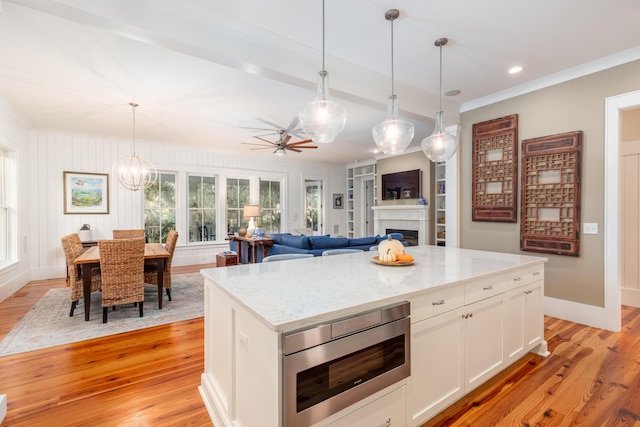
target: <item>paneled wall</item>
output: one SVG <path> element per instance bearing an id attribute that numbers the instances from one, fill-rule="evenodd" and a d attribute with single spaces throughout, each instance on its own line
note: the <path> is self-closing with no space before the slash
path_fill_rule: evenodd
<path id="1" fill-rule="evenodd" d="M 60 236 L 77 231 L 85 222 L 91 225 L 94 239 L 110 238 L 113 228 L 141 228 L 143 224 L 142 193 L 124 190 L 110 176 L 110 213 L 106 215 L 79 215 L 63 214 L 63 171 L 110 173 L 112 165 L 120 158 L 130 154 L 131 144 L 129 140 L 93 135 L 84 135 L 52 130 L 34 130 L 29 134 L 30 186 L 31 209 L 28 215 L 32 247 L 32 279 L 59 277 L 65 274 L 65 263 L 60 243 Z M 346 219 L 341 211 L 332 211 L 329 199 L 333 192 L 345 192 L 345 166 L 310 162 L 287 156 L 283 158 L 275 156 L 239 155 L 185 148 L 170 144 L 136 141 L 136 150 L 139 155 L 152 161 L 160 171 L 173 171 L 177 173 L 178 203 L 186 207 L 186 173 L 215 174 L 221 176 L 259 176 L 284 179 L 283 230 L 288 231 L 304 227 L 304 178 L 322 178 L 325 182 L 326 207 L 325 232 L 332 233 L 336 225 L 341 230 L 346 230 Z M 174 259 L 174 266 L 215 261 L 215 254 L 228 248 L 224 240 L 212 243 L 187 244 L 184 210 L 179 207 L 178 230 L 181 234 Z"/>

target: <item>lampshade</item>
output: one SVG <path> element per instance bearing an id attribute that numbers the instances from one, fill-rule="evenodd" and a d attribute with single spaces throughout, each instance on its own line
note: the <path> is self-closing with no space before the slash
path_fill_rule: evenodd
<path id="1" fill-rule="evenodd" d="M 254 233 L 256 226 L 254 218 L 260 216 L 260 209 L 258 205 L 245 205 L 243 212 L 244 219 L 249 218 L 249 222 L 246 231 L 246 236 L 251 238 Z"/>
<path id="2" fill-rule="evenodd" d="M 458 145 L 458 138 L 447 131 L 446 131 L 442 117 L 443 111 L 436 112 L 436 119 L 434 131 L 431 135 L 423 139 L 421 145 L 424 153 L 432 162 L 443 162 L 447 160 L 456 152 Z"/>
<path id="3" fill-rule="evenodd" d="M 393 22 L 399 15 L 398 9 L 390 9 L 385 14 L 385 18 L 391 22 L 391 81 L 392 93 L 388 100 L 388 108 L 386 120 L 374 126 L 372 130 L 372 134 L 375 142 L 379 149 L 385 154 L 389 155 L 402 153 L 409 145 L 414 135 L 415 128 L 413 123 L 398 118 L 398 110 L 397 97 L 394 90 L 393 44 Z"/>
<path id="4" fill-rule="evenodd" d="M 116 176 L 119 182 L 124 188 L 134 191 L 150 187 L 157 180 L 157 171 L 154 165 L 149 161 L 137 155 L 135 149 L 135 111 L 138 104 L 134 103 L 130 103 L 133 113 L 133 127 L 132 150 L 132 155 L 124 157 L 117 161 L 112 168 L 112 174 Z"/>
<path id="5" fill-rule="evenodd" d="M 458 145 L 458 137 L 446 131 L 442 116 L 443 115 L 442 106 L 442 47 L 448 43 L 448 38 L 440 38 L 435 41 L 434 45 L 440 48 L 440 93 L 439 97 L 440 107 L 439 111 L 436 113 L 434 130 L 432 134 L 421 141 L 421 146 L 424 153 L 432 162 L 442 162 L 447 160 L 456 152 Z"/>
<path id="6" fill-rule="evenodd" d="M 246 205 L 244 206 L 243 215 L 244 219 L 248 219 L 258 217 L 260 214 L 260 209 L 259 205 Z"/>
<path id="7" fill-rule="evenodd" d="M 329 99 L 328 78 L 328 73 L 325 69 L 325 27 L 324 0 L 322 2 L 322 69 L 318 74 L 317 92 L 315 100 L 304 106 L 299 111 L 299 118 L 301 127 L 310 139 L 317 143 L 329 143 L 334 141 L 337 136 L 343 129 L 346 122 L 346 109 L 341 105 Z"/>

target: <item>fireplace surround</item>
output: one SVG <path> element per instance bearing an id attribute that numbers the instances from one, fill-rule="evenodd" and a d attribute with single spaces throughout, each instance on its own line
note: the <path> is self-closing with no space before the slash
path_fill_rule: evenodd
<path id="1" fill-rule="evenodd" d="M 394 205 L 392 206 L 377 206 L 373 207 L 374 219 L 374 233 L 379 234 L 385 234 L 387 229 L 404 230 L 417 231 L 417 245 L 426 245 L 430 244 L 430 236 L 429 207 L 422 205 Z"/>

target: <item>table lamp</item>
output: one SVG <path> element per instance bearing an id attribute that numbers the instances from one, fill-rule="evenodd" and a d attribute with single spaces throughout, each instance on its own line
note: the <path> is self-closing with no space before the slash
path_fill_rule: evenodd
<path id="1" fill-rule="evenodd" d="M 255 230 L 256 226 L 254 218 L 260 216 L 260 209 L 259 205 L 245 205 L 243 215 L 244 219 L 250 218 L 246 234 L 247 237 L 251 237 Z"/>

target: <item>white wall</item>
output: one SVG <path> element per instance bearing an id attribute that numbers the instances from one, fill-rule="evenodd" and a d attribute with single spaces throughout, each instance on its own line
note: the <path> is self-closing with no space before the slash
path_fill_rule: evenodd
<path id="1" fill-rule="evenodd" d="M 33 172 L 29 175 L 30 187 L 37 190 L 30 197 L 33 203 L 29 212 L 31 237 L 30 244 L 33 249 L 31 258 L 32 279 L 64 277 L 66 270 L 60 239 L 63 235 L 77 231 L 85 222 L 91 225 L 94 239 L 110 238 L 113 228 L 141 228 L 143 224 L 142 193 L 124 190 L 110 176 L 110 213 L 106 215 L 63 215 L 63 171 L 110 173 L 111 167 L 119 158 L 130 154 L 131 141 L 103 136 L 78 134 L 54 130 L 32 130 L 29 135 L 29 166 Z M 346 230 L 346 219 L 341 212 L 331 209 L 330 197 L 333 192 L 346 192 L 346 170 L 344 165 L 321 164 L 305 161 L 303 155 L 288 154 L 283 158 L 275 156 L 240 155 L 191 149 L 168 144 L 155 144 L 148 141 L 136 141 L 136 150 L 139 155 L 152 161 L 159 170 L 177 172 L 179 200 L 185 200 L 187 172 L 228 175 L 279 176 L 285 178 L 283 221 L 283 232 L 305 227 L 303 214 L 304 192 L 303 185 L 305 177 L 322 177 L 325 181 L 325 194 L 328 198 L 325 204 L 325 232 L 331 233 L 337 223 L 340 230 Z M 215 261 L 215 254 L 228 248 L 226 241 L 188 245 L 184 230 L 185 218 L 178 218 L 177 223 L 180 236 L 172 265 L 188 265 Z"/>
<path id="2" fill-rule="evenodd" d="M 26 284 L 31 278 L 30 274 L 29 251 L 32 247 L 27 243 L 30 231 L 28 216 L 31 204 L 29 180 L 30 169 L 27 152 L 27 125 L 19 115 L 10 105 L 0 98 L 0 147 L 10 152 L 10 166 L 15 167 L 18 173 L 17 177 L 17 194 L 8 195 L 17 199 L 17 212 L 10 212 L 15 224 L 14 230 L 18 241 L 12 242 L 15 248 L 12 256 L 17 261 L 0 271 L 0 301 L 2 301 Z"/>

